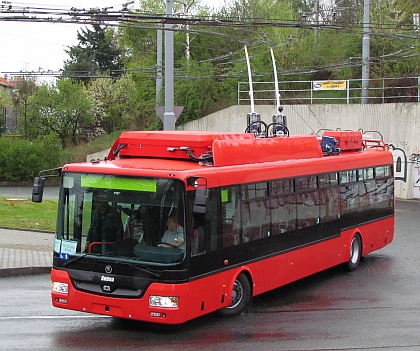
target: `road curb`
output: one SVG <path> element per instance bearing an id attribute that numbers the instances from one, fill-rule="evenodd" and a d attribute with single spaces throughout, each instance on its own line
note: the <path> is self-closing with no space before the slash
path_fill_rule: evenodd
<path id="1" fill-rule="evenodd" d="M 13 227 L 5 226 L 0 226 L 0 229 L 14 230 L 19 231 L 26 231 L 35 232 L 51 234 L 55 234 L 55 231 L 45 230 L 38 229 L 24 228 Z"/>
<path id="2" fill-rule="evenodd" d="M 21 276 L 35 275 L 44 274 L 49 274 L 51 270 L 51 267 L 17 267 L 15 268 L 4 268 L 0 269 L 0 278 L 10 277 Z"/>

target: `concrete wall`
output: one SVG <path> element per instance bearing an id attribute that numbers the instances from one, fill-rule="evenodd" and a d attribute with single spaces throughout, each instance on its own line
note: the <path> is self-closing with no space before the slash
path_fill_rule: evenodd
<path id="1" fill-rule="evenodd" d="M 108 156 L 110 149 L 106 149 L 92 154 L 87 155 L 86 162 L 90 162 L 93 160 L 103 160 Z"/>
<path id="2" fill-rule="evenodd" d="M 314 134 L 321 129 L 334 129 L 338 128 L 351 130 L 378 131 L 382 134 L 385 142 L 405 150 L 407 157 L 416 160 L 413 164 L 410 160 L 407 164 L 407 183 L 400 180 L 396 181 L 395 193 L 398 198 L 408 199 L 420 197 L 420 192 L 416 185 L 420 173 L 418 163 L 420 152 L 420 103 L 391 103 L 389 104 L 369 104 L 293 105 L 286 105 L 283 112 L 287 117 L 288 128 L 291 134 Z M 177 129 L 192 130 L 221 131 L 234 132 L 244 132 L 247 126 L 246 121 L 246 114 L 250 112 L 250 107 L 245 105 L 241 106 L 236 105 L 187 124 Z M 271 122 L 272 115 L 276 113 L 275 106 L 257 105 L 254 112 L 260 113 L 262 121 L 267 123 Z M 394 160 L 402 154 L 394 151 Z"/>

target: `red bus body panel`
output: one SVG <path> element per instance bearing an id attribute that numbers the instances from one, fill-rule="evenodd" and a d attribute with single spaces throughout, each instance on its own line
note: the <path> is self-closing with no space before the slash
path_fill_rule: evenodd
<path id="1" fill-rule="evenodd" d="M 322 152 L 319 146 L 319 143 L 315 136 L 305 136 L 296 136 L 292 139 L 285 138 L 263 139 L 231 140 L 215 140 L 213 146 L 214 165 L 218 167 L 223 166 L 243 165 L 245 164 L 249 167 L 250 164 L 290 160 L 291 159 L 309 159 L 322 157 Z"/>
<path id="2" fill-rule="evenodd" d="M 173 149 L 187 146 L 193 151 L 196 156 L 207 153 L 212 147 L 214 140 L 231 140 L 254 139 L 254 135 L 247 133 L 240 133 L 206 132 L 192 133 L 188 131 L 152 131 L 148 132 L 140 131 L 131 131 L 129 132 L 123 132 L 119 138 L 114 143 L 107 158 L 109 160 L 115 159 L 114 151 L 120 145 L 125 145 L 119 152 L 119 156 L 142 157 L 151 157 L 172 159 L 176 158 L 183 159 L 189 159 L 188 153 L 175 151 Z"/>
<path id="3" fill-rule="evenodd" d="M 362 133 L 359 131 L 325 131 L 323 136 L 327 136 L 334 137 L 338 142 L 338 146 L 341 151 L 354 150 L 362 150 L 363 147 L 362 142 Z"/>

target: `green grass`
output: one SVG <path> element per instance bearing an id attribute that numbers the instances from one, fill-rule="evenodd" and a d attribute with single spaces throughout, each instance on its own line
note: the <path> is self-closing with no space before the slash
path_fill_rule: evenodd
<path id="1" fill-rule="evenodd" d="M 55 231 L 57 212 L 57 200 L 45 200 L 41 203 L 34 203 L 28 199 L 23 199 L 4 197 L 0 197 L 0 226 L 25 229 L 46 230 Z"/>

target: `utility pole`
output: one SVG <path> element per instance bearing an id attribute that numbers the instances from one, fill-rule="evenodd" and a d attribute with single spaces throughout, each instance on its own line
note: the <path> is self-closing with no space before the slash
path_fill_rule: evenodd
<path id="1" fill-rule="evenodd" d="M 157 29 L 157 69 L 156 90 L 156 106 L 160 106 L 161 104 L 162 99 L 163 81 L 163 49 L 162 51 L 163 45 L 163 38 L 162 34 L 163 34 L 161 29 Z M 157 25 L 160 26 L 162 25 Z"/>
<path id="2" fill-rule="evenodd" d="M 175 124 L 174 101 L 174 46 L 173 44 L 174 38 L 171 24 L 165 24 L 165 92 L 165 111 L 163 117 L 163 130 L 175 130 Z M 166 0 L 166 11 L 167 17 L 172 17 L 172 0 Z"/>
<path id="3" fill-rule="evenodd" d="M 315 45 L 317 42 L 318 33 L 319 17 L 319 0 L 316 0 L 315 3 L 314 13 L 315 15 L 315 24 L 314 35 Z"/>
<path id="4" fill-rule="evenodd" d="M 363 28 L 362 51 L 362 95 L 361 104 L 369 104 L 369 75 L 370 69 L 369 65 L 370 57 L 370 33 L 369 35 L 370 27 L 370 0 L 364 0 L 364 23 Z"/>

